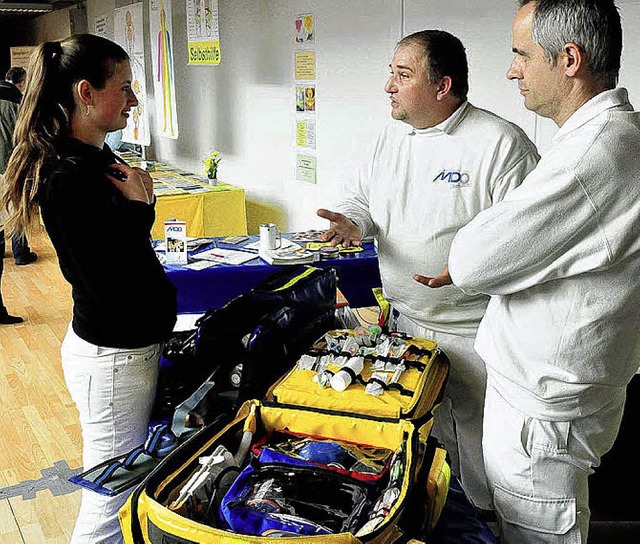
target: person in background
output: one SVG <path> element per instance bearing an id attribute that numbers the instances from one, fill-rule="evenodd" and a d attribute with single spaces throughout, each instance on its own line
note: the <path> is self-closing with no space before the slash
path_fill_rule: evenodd
<path id="1" fill-rule="evenodd" d="M 452 466 L 473 503 L 483 511 L 494 508 L 487 489 L 481 448 L 485 374 L 484 363 L 473 350 L 474 337 L 488 301 L 486 295 L 468 295 L 453 285 L 436 291 L 431 289 L 430 278 L 446 264 L 451 241 L 456 232 L 478 213 L 503 199 L 535 166 L 539 158 L 535 147 L 520 128 L 493 114 L 477 108 L 467 101 L 468 75 L 466 53 L 459 39 L 442 30 L 424 30 L 403 38 L 396 47 L 385 91 L 389 94 L 392 118 L 403 122 L 387 126 L 378 138 L 373 155 L 352 186 L 347 188 L 336 211 L 318 210 L 318 215 L 331 221 L 324 239 L 346 246 L 359 245 L 363 237 L 375 236 L 378 244 L 379 262 L 384 293 L 392 307 L 389 327 L 414 336 L 435 340 L 451 360 L 451 372 L 445 393 L 446 399 L 437 411 L 433 433 L 443 442 L 451 458 Z"/>
<path id="2" fill-rule="evenodd" d="M 63 374 L 79 413 L 83 440 L 83 465 L 87 469 L 116 456 L 122 455 L 145 442 L 148 434 L 148 421 L 154 398 L 162 343 L 171 335 L 176 319 L 176 293 L 150 245 L 150 231 L 155 217 L 152 179 L 145 171 L 122 164 L 104 144 L 107 133 L 125 127 L 130 109 L 138 103 L 131 87 L 131 69 L 128 56 L 120 46 L 100 36 L 81 34 L 64 40 L 40 44 L 31 57 L 25 95 L 17 118 L 14 151 L 6 168 L 3 206 L 8 212 L 7 229 L 22 230 L 36 220 L 38 205 L 44 225 L 56 252 L 62 273 L 72 287 L 73 317 L 61 347 Z M 75 544 L 122 542 L 117 514 L 128 493 L 111 498 L 85 489 L 71 542 Z"/>
<path id="3" fill-rule="evenodd" d="M 18 108 L 26 82 L 26 70 L 21 67 L 12 67 L 7 71 L 4 82 L 0 81 L 0 173 L 4 172 L 8 160 L 13 148 L 12 136 Z M 30 249 L 26 235 L 22 233 L 15 233 L 11 239 L 12 251 L 15 263 L 19 266 L 27 265 L 37 260 L 37 254 Z"/>
<path id="4" fill-rule="evenodd" d="M 9 324 L 16 324 L 21 323 L 25 320 L 22 317 L 11 315 L 4 304 L 2 294 L 0 289 L 0 325 Z M 0 233 L 0 254 L 4 255 L 5 248 L 5 244 L 4 229 Z M 4 263 L 4 259 L 0 259 L 0 281 L 3 273 Z M 0 223 L 0 229 L 3 227 Z"/>
<path id="5" fill-rule="evenodd" d="M 512 45 L 515 57 L 506 77 L 517 81 L 526 107 L 558 124 L 552 147 L 522 184 L 500 202 L 482 212 L 454 236 L 448 264 L 453 283 L 465 291 L 492 296 L 477 335 L 476 350 L 486 363 L 488 374 L 483 445 L 488 482 L 495 503 L 503 544 L 586 543 L 590 519 L 588 477 L 613 444 L 619 429 L 628 385 L 640 365 L 640 114 L 634 111 L 625 88 L 616 88 L 622 49 L 621 19 L 613 0 L 522 0 L 513 22 Z"/>
<path id="6" fill-rule="evenodd" d="M 12 137 L 17 113 L 21 98 L 21 92 L 17 85 L 4 81 L 0 81 L 0 176 L 4 172 L 8 160 L 13 148 L 12 141 Z M 22 317 L 10 315 L 4 304 L 0 289 L 0 324 L 15 324 L 24 322 Z M 2 276 L 4 267 L 5 241 L 5 234 L 1 215 L 0 218 L 0 282 Z M 16 79 L 19 79 L 17 70 L 24 72 L 24 69 L 12 68 L 8 74 L 13 70 Z M 23 83 L 18 84 L 23 86 Z"/>

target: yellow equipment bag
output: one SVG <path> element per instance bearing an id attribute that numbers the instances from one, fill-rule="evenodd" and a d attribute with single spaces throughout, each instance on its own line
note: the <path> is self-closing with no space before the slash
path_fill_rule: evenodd
<path id="1" fill-rule="evenodd" d="M 197 543 L 238 544 L 273 542 L 273 536 L 294 544 L 352 544 L 359 543 L 428 542 L 428 535 L 438 519 L 446 499 L 450 476 L 445 452 L 430 435 L 434 411 L 440 401 L 449 370 L 448 360 L 433 341 L 396 334 L 375 334 L 375 341 L 349 329 L 329 331 L 298 360 L 297 365 L 271 387 L 265 399 L 246 401 L 231 422 L 205 427 L 166 457 L 135 490 L 119 514 L 126 544 L 156 543 L 160 544 Z"/>

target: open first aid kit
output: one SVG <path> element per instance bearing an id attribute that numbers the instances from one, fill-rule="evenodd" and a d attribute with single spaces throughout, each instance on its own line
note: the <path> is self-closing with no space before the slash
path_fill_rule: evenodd
<path id="1" fill-rule="evenodd" d="M 169 454 L 134 491 L 119 514 L 126 543 L 202 543 L 241 544 L 271 542 L 273 538 L 283 538 L 285 542 L 346 544 L 407 542 L 412 539 L 426 543 L 444 505 L 451 476 L 444 451 L 430 435 L 434 410 L 440 402 L 450 363 L 433 341 L 361 329 L 331 330 L 315 342 L 288 372 L 270 388 L 264 400 L 247 400 L 230 423 L 208 425 Z"/>

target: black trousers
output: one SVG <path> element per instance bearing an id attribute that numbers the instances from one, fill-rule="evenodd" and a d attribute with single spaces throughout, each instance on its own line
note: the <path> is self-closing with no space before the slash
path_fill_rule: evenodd
<path id="1" fill-rule="evenodd" d="M 12 236 L 11 241 L 13 255 L 15 260 L 26 257 L 30 252 L 30 248 L 26 236 L 22 234 L 17 233 Z"/>
<path id="2" fill-rule="evenodd" d="M 0 259 L 0 316 L 8 314 L 7 310 L 3 302 L 1 288 L 1 279 L 3 271 L 4 265 L 5 239 L 4 231 L 3 228 L 0 232 L 0 256 L 3 256 Z"/>
<path id="3" fill-rule="evenodd" d="M 592 512 L 592 520 L 607 520 L 640 522 L 640 501 L 636 498 L 640 487 L 640 470 L 638 466 L 638 456 L 637 437 L 640 426 L 640 374 L 636 374 L 627 387 L 627 397 L 623 416 L 619 433 L 611 450 L 602 457 L 601 464 L 589 478 L 590 505 Z M 635 498 L 629 498 L 624 489 Z M 624 542 L 621 540 L 610 540 L 610 542 Z"/>

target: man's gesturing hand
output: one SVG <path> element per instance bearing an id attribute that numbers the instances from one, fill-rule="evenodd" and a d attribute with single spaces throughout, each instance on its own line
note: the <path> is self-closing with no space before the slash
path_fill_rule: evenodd
<path id="1" fill-rule="evenodd" d="M 425 285 L 432 288 L 436 288 L 453 284 L 452 279 L 449 273 L 448 267 L 445 267 L 444 271 L 440 275 L 433 277 L 428 277 L 417 274 L 415 274 L 411 277 L 417 282 Z"/>
<path id="2" fill-rule="evenodd" d="M 333 246 L 341 244 L 346 248 L 352 246 L 360 246 L 362 237 L 361 229 L 355 225 L 352 221 L 342 214 L 324 209 L 318 209 L 316 215 L 330 221 L 329 229 L 323 235 L 323 241 L 331 241 Z"/>

